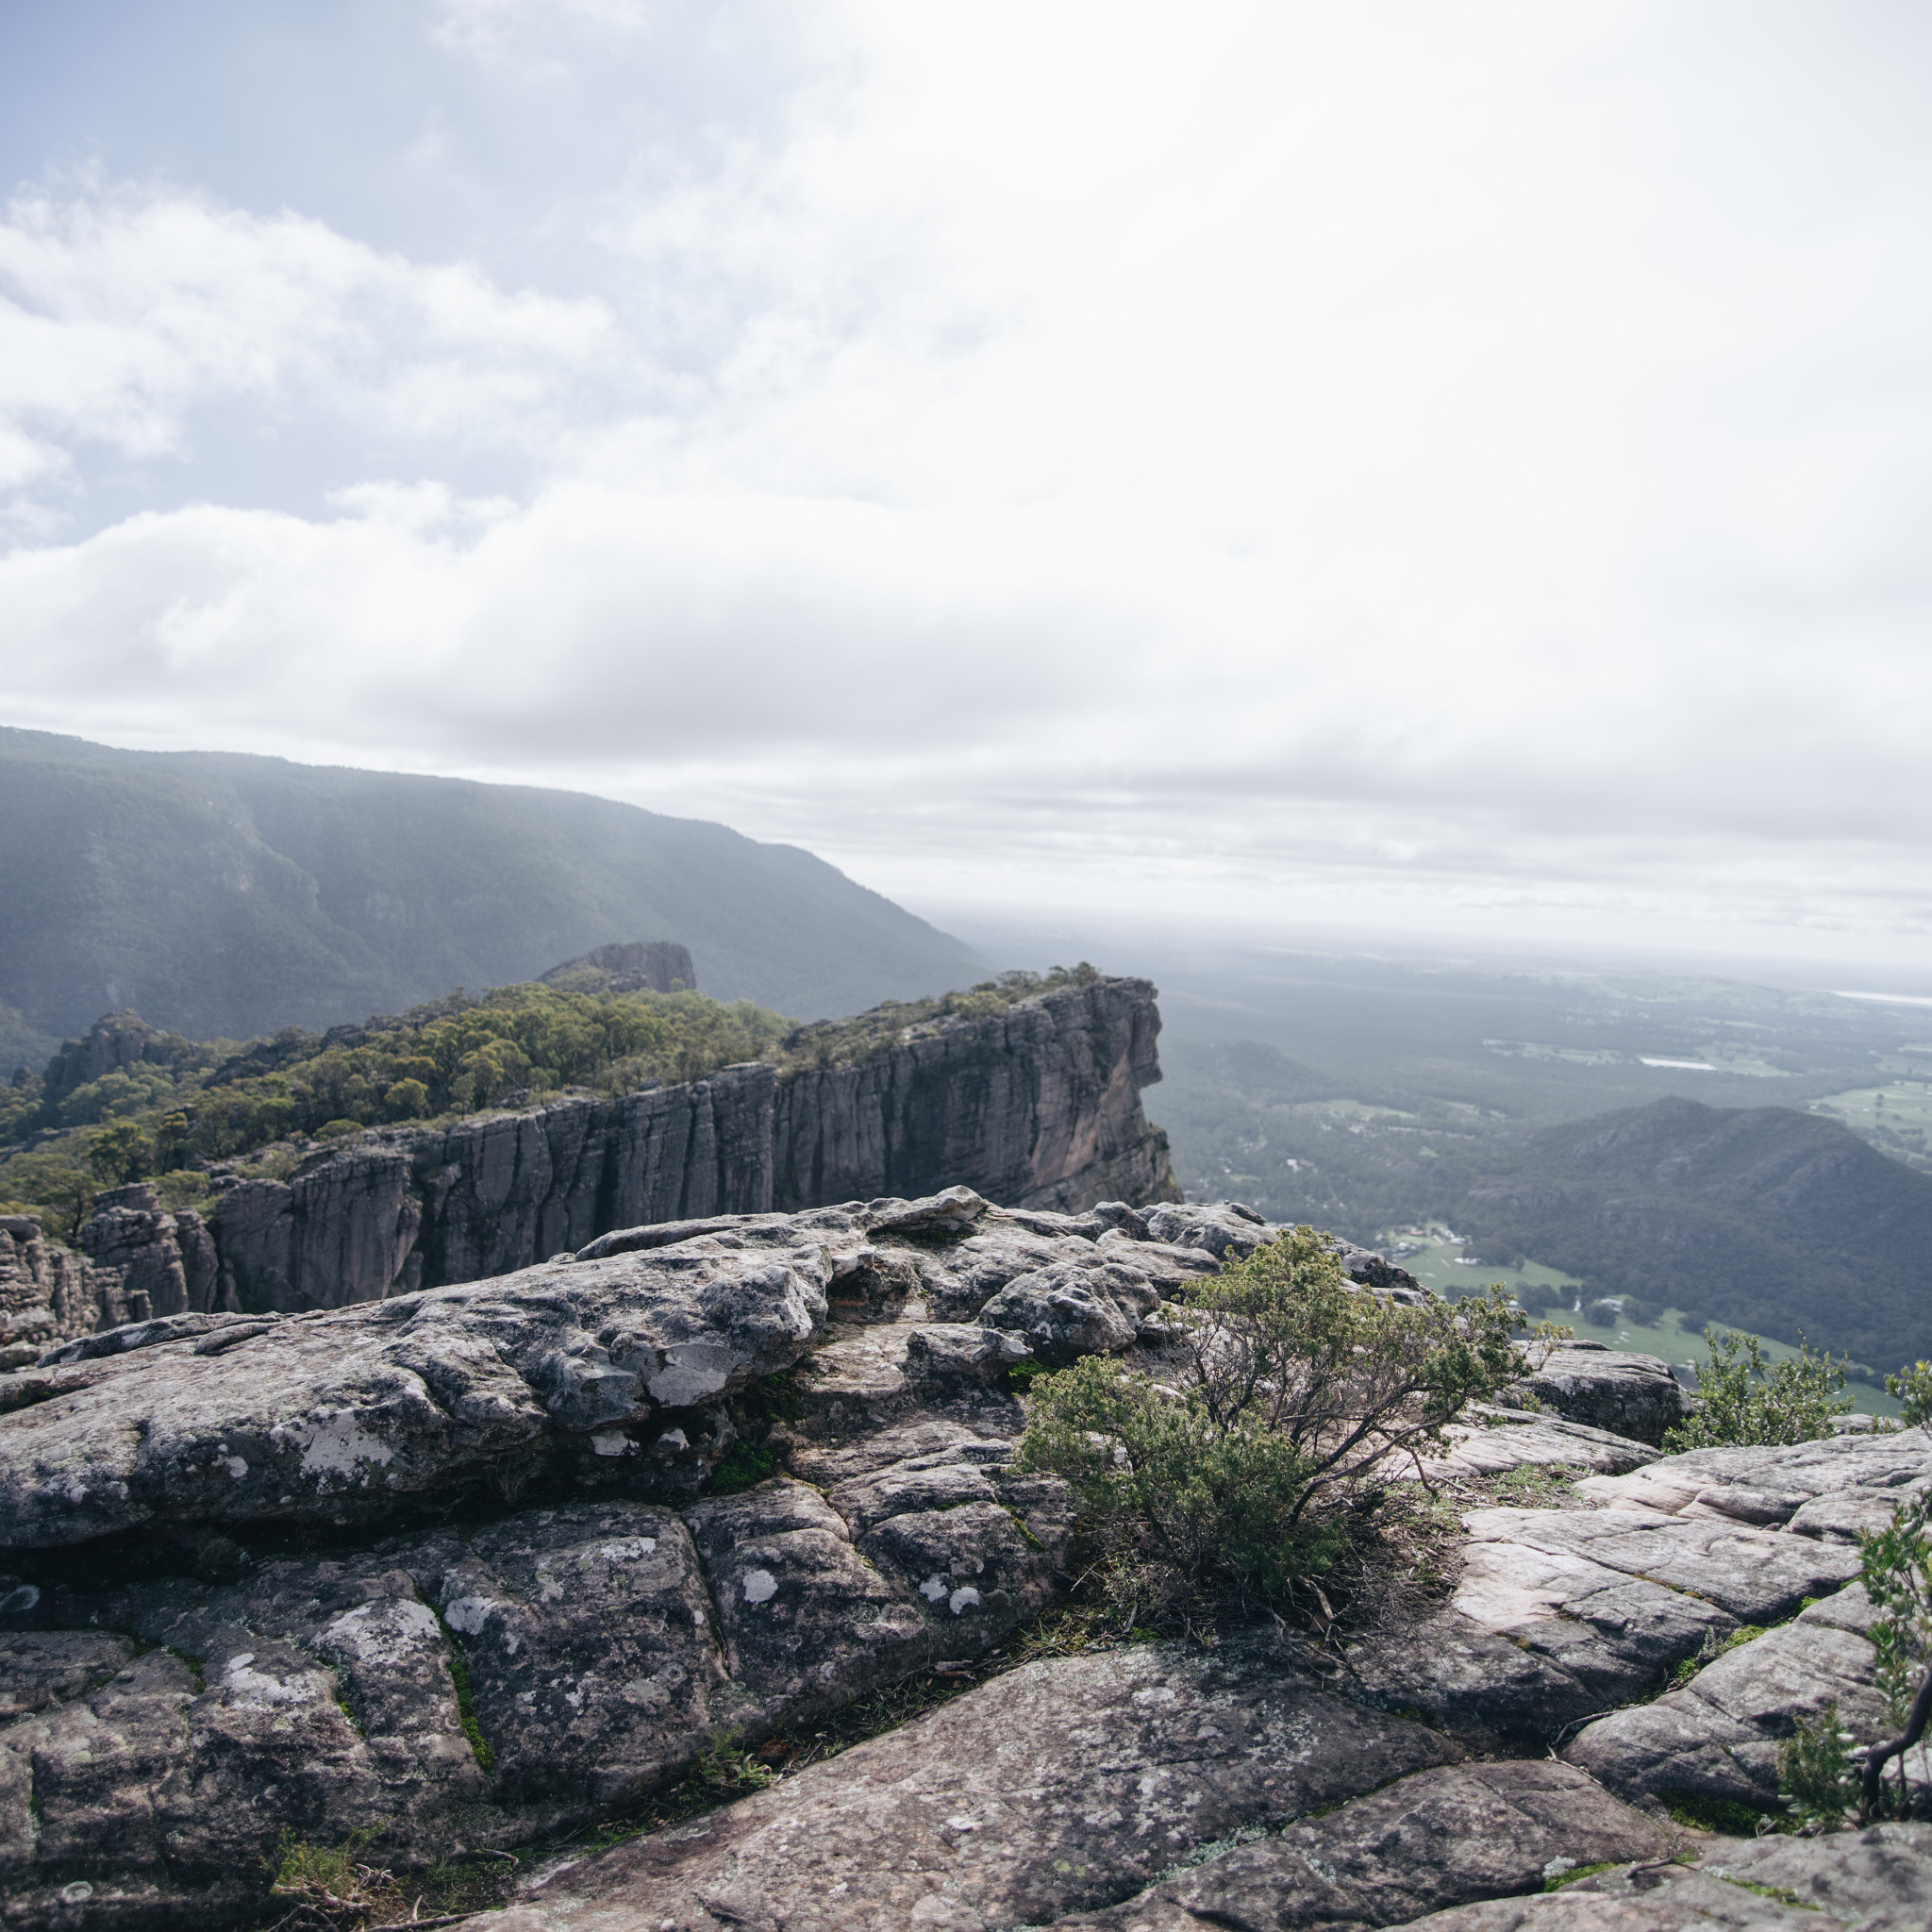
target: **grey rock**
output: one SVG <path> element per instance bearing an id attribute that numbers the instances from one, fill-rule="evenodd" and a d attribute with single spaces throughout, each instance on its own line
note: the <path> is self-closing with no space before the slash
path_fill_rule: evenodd
<path id="1" fill-rule="evenodd" d="M 93 1270 L 95 1293 L 101 1307 L 103 1325 L 209 1310 L 219 1306 L 218 1261 L 214 1244 L 199 1216 L 188 1209 L 175 1215 L 164 1212 L 155 1190 L 139 1182 L 99 1194 L 80 1234 L 80 1243 Z"/>
<path id="2" fill-rule="evenodd" d="M 1685 1452 L 1621 1476 L 1591 1478 L 1577 1486 L 1588 1499 L 1614 1508 L 1638 1507 L 1687 1518 L 1716 1516 L 1758 1524 L 1780 1517 L 1800 1533 L 1839 1536 L 1882 1510 L 1888 1494 L 1895 1505 L 1932 1485 L 1932 1437 L 1923 1427 L 1882 1434 L 1837 1434 L 1818 1441 L 1768 1447 L 1714 1447 Z"/>
<path id="3" fill-rule="evenodd" d="M 0 1370 L 22 1366 L 34 1359 L 54 1337 L 92 1328 L 99 1316 L 90 1271 L 82 1257 L 45 1238 L 39 1222 L 30 1216 L 0 1216 L 0 1349 L 14 1359 L 0 1359 Z"/>
<path id="4" fill-rule="evenodd" d="M 1224 1202 L 1215 1204 L 1164 1203 L 1143 1211 L 1147 1228 L 1156 1241 L 1177 1247 L 1204 1251 L 1221 1262 L 1230 1254 L 1243 1259 L 1257 1248 L 1288 1232 L 1240 1203 Z"/>
<path id="5" fill-rule="evenodd" d="M 710 1627 L 710 1602 L 691 1535 L 676 1514 L 649 1505 L 612 1503 L 520 1514 L 465 1539 L 437 1538 L 388 1546 L 382 1556 L 415 1581 L 465 1651 L 477 1724 L 496 1760 L 495 1792 L 502 1798 L 556 1798 L 577 1815 L 648 1790 L 696 1753 L 716 1721 L 710 1707 L 726 1677 Z"/>
<path id="6" fill-rule="evenodd" d="M 1474 1567 L 1482 1562 L 1519 1561 L 1507 1553 L 1520 1552 L 1550 1565 L 1567 1597 L 1570 1578 L 1590 1575 L 1591 1582 L 1634 1576 L 1677 1591 L 1692 1591 L 1743 1623 L 1768 1624 L 1795 1614 L 1805 1597 L 1829 1593 L 1859 1574 L 1856 1552 L 1721 1520 L 1671 1521 L 1632 1510 L 1540 1511 L 1498 1508 L 1472 1511 L 1465 1519 L 1473 1540 L 1458 1602 L 1471 1597 Z"/>
<path id="7" fill-rule="evenodd" d="M 1808 1607 L 1794 1622 L 1724 1653 L 1700 1670 L 1688 1685 L 1648 1704 L 1619 1710 L 1584 1728 L 1564 1756 L 1632 1801 L 1680 1793 L 1726 1798 L 1772 1812 L 1779 1803 L 1775 1748 L 1800 1720 L 1814 1724 L 1827 1703 L 1836 1703 L 1840 1722 L 1860 1739 L 1874 1739 L 1890 1729 L 1874 1676 L 1874 1653 L 1862 1633 L 1873 1616 L 1861 1585 L 1854 1585 L 1840 1595 Z M 1924 1775 L 1923 1749 L 1910 1766 L 1915 1775 Z"/>
<path id="8" fill-rule="evenodd" d="M 1164 1134 L 1147 1124 L 1139 1093 L 1159 1078 L 1156 991 L 1146 980 L 1103 978 L 1026 1000 L 984 1020 L 946 1020 L 862 1066 L 803 1071 L 779 1085 L 774 1116 L 773 1205 L 783 1207 L 897 1193 L 921 1196 L 956 1181 L 1010 1207 L 1065 1211 L 1104 1200 L 1156 1201 L 1174 1193 Z"/>
<path id="9" fill-rule="evenodd" d="M 1566 1419 L 1620 1434 L 1653 1446 L 1661 1445 L 1665 1432 L 1690 1413 L 1690 1399 L 1661 1358 L 1610 1350 L 1595 1343 L 1572 1343 L 1550 1352 L 1524 1382 L 1525 1389 Z"/>
<path id="10" fill-rule="evenodd" d="M 1337 1699 L 1252 1657 L 1186 1657 L 1161 1646 L 1027 1665 L 928 1715 L 724 1810 L 582 1860 L 539 1882 L 492 1924 L 506 1932 L 569 1925 L 575 1932 L 670 1926 L 681 1932 L 808 1923 L 833 1932 L 913 1927 L 959 1932 L 1045 1922 L 1140 1891 L 1170 1864 L 1247 1829 L 1270 1827 L 1457 1754 L 1430 1731 Z"/>
<path id="11" fill-rule="evenodd" d="M 732 1693 L 716 1705 L 720 1715 L 755 1735 L 766 1734 L 782 1720 L 818 1715 L 934 1660 L 933 1630 L 911 1598 L 860 1557 L 844 1520 L 815 1491 L 797 1481 L 775 1480 L 737 1496 L 700 1503 L 688 1511 L 692 1532 L 711 1578 L 717 1621 L 724 1639 Z"/>
<path id="12" fill-rule="evenodd" d="M 696 972 L 688 947 L 674 941 L 655 941 L 613 943 L 597 947 L 587 955 L 554 967 L 541 976 L 541 982 L 568 991 L 619 993 L 647 991 L 661 992 L 697 989 Z"/>
<path id="13" fill-rule="evenodd" d="M 1118 1351 L 1133 1341 L 1146 1317 L 1159 1306 L 1160 1294 L 1148 1275 L 1120 1260 L 1096 1258 L 1092 1263 L 1058 1263 L 1015 1277 L 980 1309 L 981 1324 L 1021 1335 L 1039 1359 L 1055 1367 L 1064 1367 L 1081 1356 Z"/>
<path id="14" fill-rule="evenodd" d="M 407 1497 L 480 1478 L 546 1438 L 566 1435 L 621 1456 L 633 1446 L 625 1431 L 793 1364 L 825 1320 L 825 1289 L 856 1253 L 801 1237 L 794 1245 L 734 1246 L 708 1237 L 651 1254 L 528 1271 L 520 1276 L 279 1323 L 212 1357 L 177 1340 L 121 1358 L 120 1374 L 0 1417 L 0 1541 L 27 1547 L 75 1541 L 148 1521 L 370 1520 Z"/>
<path id="15" fill-rule="evenodd" d="M 1323 1817 L 1291 1824 L 1278 1835 L 1238 1847 L 1107 1911 L 1060 1920 L 1061 1928 L 1091 1927 L 1108 1932 L 1197 1932 L 1201 1925 L 1239 1925 L 1245 1932 L 1288 1932 L 1340 1924 L 1393 1926 L 1443 1907 L 1487 1898 L 1539 1891 L 1553 1872 L 1583 1865 L 1670 1857 L 1683 1837 L 1614 1799 L 1574 1767 L 1544 1761 L 1450 1765 L 1419 1773 Z"/>
<path id="16" fill-rule="evenodd" d="M 1431 1474 L 1490 1476 L 1524 1467 L 1558 1467 L 1617 1475 L 1657 1459 L 1657 1453 L 1627 1437 L 1531 1410 L 1480 1407 L 1470 1410 L 1470 1423 L 1452 1424 L 1445 1431 L 1446 1454 L 1430 1467 Z"/>
<path id="17" fill-rule="evenodd" d="M 131 1657 L 115 1674 L 0 1727 L 0 1890 L 10 1924 L 28 1925 L 179 1923 L 191 1913 L 204 1924 L 232 1923 L 268 1904 L 261 1858 L 283 1830 L 305 1834 L 324 1823 L 340 1835 L 382 1822 L 385 1794 L 369 1763 L 367 1748 L 336 1701 L 331 1673 L 276 1640 L 250 1640 L 207 1657 L 205 1670 L 164 1648 Z"/>
<path id="18" fill-rule="evenodd" d="M 1932 1830 L 1924 1825 L 1882 1824 L 1852 1836 L 1719 1841 L 1690 1863 L 1654 1859 L 1585 1877 L 1551 1895 L 1468 1905 L 1410 1922 L 1431 1932 L 1707 1932 L 1714 1926 L 1751 1932 L 1817 1932 L 1820 1927 L 1845 1926 L 1863 1932 L 1917 1932 L 1932 1916 Z"/>
<path id="19" fill-rule="evenodd" d="M 1352 1645 L 1347 1653 L 1350 1680 L 1360 1693 L 1386 1709 L 1413 1713 L 1482 1749 L 1542 1748 L 1601 1706 L 1586 1684 L 1554 1659 L 1483 1628 L 1452 1608 L 1396 1632 L 1374 1636 Z"/>

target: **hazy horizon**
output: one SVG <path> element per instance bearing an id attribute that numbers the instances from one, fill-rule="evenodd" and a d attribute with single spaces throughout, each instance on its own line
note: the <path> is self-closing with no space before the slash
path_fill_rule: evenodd
<path id="1" fill-rule="evenodd" d="M 1919 742 L 1932 691 L 1918 513 L 1931 473 L 1931 130 L 1917 100 L 1932 23 L 1903 4 L 1502 4 L 909 10 L 863 0 L 697 6 L 664 0 L 195 0 L 164 13 L 122 0 L 77 0 L 0 24 L 0 717 L 125 747 L 216 749 L 583 790 L 807 847 L 918 912 L 1075 929 L 1111 916 L 1583 955 L 1623 948 L 1873 975 L 1864 990 L 1932 992 L 1932 814 Z"/>

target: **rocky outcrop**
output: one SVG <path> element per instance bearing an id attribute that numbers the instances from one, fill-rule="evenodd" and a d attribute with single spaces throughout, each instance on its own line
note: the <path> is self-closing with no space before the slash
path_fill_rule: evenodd
<path id="1" fill-rule="evenodd" d="M 445 1129 L 378 1129 L 312 1157 L 288 1179 L 227 1179 L 205 1224 L 194 1213 L 165 1214 L 153 1192 L 138 1186 L 105 1195 L 81 1235 L 83 1290 L 67 1294 L 52 1332 L 61 1336 L 181 1312 L 293 1313 L 356 1305 L 515 1272 L 627 1227 L 928 1191 L 960 1181 L 992 1201 L 1043 1209 L 1084 1208 L 1111 1196 L 1147 1204 L 1174 1191 L 1164 1136 L 1147 1123 L 1138 1095 L 1158 1074 L 1154 989 L 1145 981 L 1097 979 L 1022 1001 L 991 1017 L 943 1020 L 858 1067 L 810 1070 L 788 1078 L 763 1063 L 727 1068 L 707 1078 L 608 1099 L 575 1096 L 525 1111 L 480 1115 Z"/>
<path id="2" fill-rule="evenodd" d="M 584 1840 L 597 1819 L 632 1816 L 708 1755 L 812 1744 L 829 1717 L 906 1678 L 967 1674 L 1063 1593 L 1080 1551 L 1069 1491 L 1020 1465 L 1017 1363 L 1163 1345 L 1163 1305 L 1274 1230 L 1235 1208 L 1000 1208 L 960 1187 L 932 1195 L 629 1226 L 516 1274 L 294 1315 L 189 1310 L 73 1340 L 0 1382 L 0 1924 L 230 1931 L 277 1917 L 264 1865 L 285 1835 L 330 1846 L 379 1829 L 382 1861 L 399 1870 L 575 1839 L 569 1855 L 533 1858 L 488 1932 L 697 1932 L 810 1924 L 831 1932 L 994 1932 L 1019 1924 L 1125 1932 L 1383 1924 L 1615 1926 L 1782 1924 L 1789 1898 L 1871 1931 L 1924 1923 L 1932 1862 L 1924 1826 L 1760 1847 L 1682 1824 L 1686 1802 L 1776 1809 L 1776 1742 L 1832 1699 L 1856 1730 L 1880 1718 L 1856 1533 L 1932 1483 L 1932 1437 L 1920 1430 L 1678 1457 L 1544 1410 L 1486 1408 L 1458 1423 L 1433 1475 L 1464 1509 L 1447 1592 L 1429 1612 L 1321 1651 L 1287 1628 L 1227 1632 L 1215 1647 L 1137 1642 L 1020 1662 L 952 1702 L 728 1806 L 595 1851 Z M 1550 1507 L 1497 1507 L 1482 1477 L 1532 1467 Z M 1343 1257 L 1364 1294 L 1407 1299 L 1376 1256 Z"/>
<path id="3" fill-rule="evenodd" d="M 885 1193 L 911 1195 L 960 1181 L 1004 1205 L 1074 1210 L 1106 1198 L 1152 1203 L 1174 1193 L 1165 1136 L 1149 1126 L 1141 1107 L 1140 1091 L 1160 1078 L 1157 1049 L 1159 1022 L 1153 987 L 1144 980 L 1102 978 L 1018 1003 L 991 1018 L 949 1021 L 858 1066 L 803 1071 L 785 1081 L 778 1092 L 774 1125 L 774 1202 L 780 1207 Z"/>
<path id="4" fill-rule="evenodd" d="M 1574 1341 L 1546 1353 L 1539 1351 L 1536 1368 L 1523 1385 L 1538 1401 L 1567 1419 L 1654 1445 L 1661 1445 L 1666 1432 L 1690 1415 L 1693 1400 L 1661 1358 L 1608 1349 L 1606 1345 L 1589 1341 Z"/>
<path id="5" fill-rule="evenodd" d="M 0 1383 L 0 1533 L 16 1574 L 0 1581 L 0 1671 L 16 1716 L 0 1729 L 0 1875 L 17 1924 L 57 1924 L 73 1886 L 117 1923 L 231 1924 L 263 1908 L 261 1858 L 283 1831 L 334 1839 L 381 1822 L 389 1854 L 428 1860 L 458 1843 L 519 1843 L 635 1799 L 686 1766 L 724 1730 L 752 1740 L 804 1724 L 905 1675 L 979 1656 L 1056 1598 L 1071 1551 L 1073 1517 L 1061 1485 L 1014 1468 L 1021 1414 L 1005 1372 L 1028 1355 L 1025 1341 L 971 1318 L 1043 1256 L 1105 1281 L 1144 1247 L 1148 1277 L 1185 1283 L 1205 1257 L 1125 1234 L 1138 1217 L 1119 1203 L 1084 1217 L 1001 1212 L 961 1188 L 928 1199 L 635 1228 L 592 1244 L 605 1252 L 492 1281 L 291 1318 L 188 1313 L 78 1339 Z M 1363 1735 L 1412 1734 L 1426 1763 L 1442 1750 L 1411 1725 L 1364 1714 Z M 734 1490 L 733 1451 L 774 1474 Z M 288 1555 L 291 1535 L 334 1539 L 328 1555 Z M 935 1292 L 960 1320 L 930 1320 Z"/>
<path id="6" fill-rule="evenodd" d="M 570 991 L 621 994 L 647 991 L 664 993 L 697 990 L 696 974 L 689 948 L 676 942 L 658 941 L 611 943 L 543 973 L 539 983 Z"/>
<path id="7" fill-rule="evenodd" d="M 42 1102 L 49 1119 L 60 1103 L 80 1088 L 120 1069 L 145 1063 L 171 1065 L 192 1051 L 179 1033 L 168 1033 L 149 1024 L 133 1011 L 120 1011 L 99 1018 L 82 1038 L 64 1041 L 52 1057 L 42 1077 Z"/>
<path id="8" fill-rule="evenodd" d="M 33 1362 L 44 1347 L 60 1336 L 94 1326 L 100 1311 L 92 1294 L 91 1273 L 82 1258 L 59 1243 L 46 1241 L 39 1220 L 26 1216 L 0 1216 L 0 1372 Z"/>

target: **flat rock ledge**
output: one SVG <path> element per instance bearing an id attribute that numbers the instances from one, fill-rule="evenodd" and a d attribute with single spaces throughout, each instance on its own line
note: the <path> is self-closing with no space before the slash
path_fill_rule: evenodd
<path id="1" fill-rule="evenodd" d="M 1277 1232 L 1241 1208 L 1108 1204 L 1080 1215 L 998 1209 L 959 1188 L 933 1197 L 630 1228 L 524 1274 L 281 1321 L 172 1317 L 58 1346 L 0 1384 L 0 1927 L 241 1930 L 279 1917 L 263 1867 L 284 1832 L 325 1845 L 379 1827 L 383 1861 L 407 1871 L 458 1852 L 554 1843 L 641 1803 L 728 1730 L 746 1743 L 809 1725 L 890 1683 L 991 1650 L 1064 1591 L 1074 1529 L 1063 1487 L 1017 1469 L 1014 1364 L 1161 1347 L 1160 1305 Z M 1316 1675 L 1305 1649 L 1250 1631 L 1208 1653 L 1155 1643 L 1033 1662 L 751 1797 L 604 1852 L 543 1864 L 479 1928 L 824 1927 L 1489 1925 L 1782 1924 L 1788 1894 L 1849 1925 L 1924 1924 L 1930 1848 L 1918 1825 L 1808 1841 L 1721 1840 L 1673 1822 L 1687 1797 L 1774 1807 L 1776 1740 L 1832 1697 L 1857 1726 L 1877 1710 L 1855 1537 L 1932 1479 L 1932 1441 L 1922 1431 L 1673 1457 L 1600 1419 L 1605 1387 L 1651 1385 L 1648 1371 L 1587 1350 L 1589 1376 L 1541 1409 L 1491 1408 L 1458 1424 L 1439 1472 L 1454 1484 L 1528 1467 L 1563 1474 L 1565 1507 L 1471 1508 L 1456 1591 L 1423 1626 L 1364 1641 Z M 1424 1294 L 1377 1256 L 1341 1257 L 1365 1293 Z"/>

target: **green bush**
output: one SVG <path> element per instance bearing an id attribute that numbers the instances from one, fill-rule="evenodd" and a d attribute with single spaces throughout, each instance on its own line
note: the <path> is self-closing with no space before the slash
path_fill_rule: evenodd
<path id="1" fill-rule="evenodd" d="M 1502 1291 L 1414 1308 L 1355 1288 L 1320 1237 L 1304 1226 L 1191 1289 L 1173 1312 L 1184 1370 L 1171 1384 L 1108 1357 L 1090 1357 L 1059 1375 L 1036 1381 L 1019 1459 L 1024 1467 L 1067 1479 L 1098 1548 L 1108 1597 L 1128 1616 L 1171 1614 L 1192 1602 L 1254 1607 L 1282 1595 L 1292 1579 L 1328 1569 L 1345 1542 L 1341 1508 L 1391 1457 L 1419 1458 L 1441 1449 L 1442 1428 L 1471 1401 L 1489 1396 L 1523 1372 L 1511 1337 L 1522 1318 Z"/>
<path id="2" fill-rule="evenodd" d="M 1801 1824 L 1814 1824 L 1825 1831 L 1837 1830 L 1856 1799 L 1856 1778 L 1849 1749 L 1854 1740 L 1851 1733 L 1841 1729 L 1837 1701 L 1826 1703 L 1815 1726 L 1801 1719 L 1795 1720 L 1792 1736 L 1780 1743 L 1777 1755 L 1780 1794 L 1790 1814 Z"/>
<path id="3" fill-rule="evenodd" d="M 1704 1338 L 1709 1355 L 1696 1369 L 1698 1404 L 1691 1416 L 1667 1432 L 1662 1447 L 1671 1454 L 1700 1447 L 1731 1445 L 1751 1446 L 1789 1444 L 1830 1436 L 1834 1417 L 1851 1412 L 1853 1400 L 1840 1393 L 1846 1380 L 1845 1364 L 1813 1353 L 1801 1341 L 1799 1356 L 1772 1363 L 1754 1336 L 1706 1329 Z"/>
<path id="4" fill-rule="evenodd" d="M 1894 1724 L 1904 1725 L 1908 1707 L 1932 1658 L 1932 1497 L 1920 1495 L 1902 1502 L 1885 1530 L 1859 1534 L 1863 1584 L 1872 1602 L 1883 1614 L 1868 1634 L 1877 1653 L 1877 1680 Z"/>
<path id="5" fill-rule="evenodd" d="M 1900 1424 L 1904 1427 L 1923 1426 L 1932 1422 L 1932 1363 L 1922 1359 L 1899 1374 L 1886 1375 L 1884 1383 L 1886 1391 L 1901 1403 Z"/>

